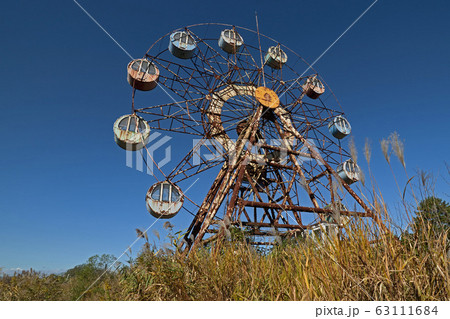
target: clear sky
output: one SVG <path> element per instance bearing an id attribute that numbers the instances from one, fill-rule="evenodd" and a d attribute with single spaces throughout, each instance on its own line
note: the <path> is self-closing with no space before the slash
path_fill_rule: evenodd
<path id="1" fill-rule="evenodd" d="M 72 0 L 17 1 L 2 1 L 0 8 L 1 51 L 0 61 L 0 106 L 2 111 L 0 133 L 3 137 L 0 160 L 0 268 L 31 268 L 50 271 L 68 268 L 81 263 L 94 254 L 109 253 L 119 256 L 136 238 L 135 228 L 146 228 L 156 220 L 146 212 L 144 198 L 147 188 L 156 181 L 151 177 L 125 165 L 125 152 L 114 143 L 112 125 L 115 119 L 130 110 L 131 89 L 126 80 L 125 68 L 130 59 Z M 448 200 L 448 185 L 440 176 L 448 177 L 444 162 L 449 160 L 450 34 L 450 5 L 448 1 L 397 1 L 379 0 L 314 66 L 332 88 L 351 122 L 360 159 L 365 139 L 370 138 L 373 148 L 373 172 L 394 215 L 400 200 L 392 176 L 380 150 L 379 141 L 394 131 L 398 132 L 405 145 L 406 163 L 410 177 L 418 167 L 432 172 L 438 177 L 437 194 Z M 359 0 L 285 1 L 99 1 L 79 0 L 80 4 L 133 56 L 141 57 L 155 40 L 176 28 L 202 22 L 222 22 L 255 29 L 255 9 L 258 13 L 261 32 L 288 46 L 311 63 L 374 1 Z M 184 212 L 171 220 L 177 230 L 185 228 L 192 217 Z M 211 179 L 199 180 L 193 191 L 200 194 L 208 189 Z M 393 163 L 402 189 L 406 179 L 396 158 Z M 164 237 L 163 221 L 159 221 L 152 227 Z M 172 148 L 176 156 L 177 136 L 172 134 Z M 135 257 L 141 243 L 131 248 Z M 160 90 L 158 99 L 166 98 Z"/>

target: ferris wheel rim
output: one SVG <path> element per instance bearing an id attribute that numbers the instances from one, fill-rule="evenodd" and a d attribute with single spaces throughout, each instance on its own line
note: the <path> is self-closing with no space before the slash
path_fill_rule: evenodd
<path id="1" fill-rule="evenodd" d="M 170 36 L 173 33 L 181 30 L 185 30 L 190 28 L 202 26 L 207 26 L 214 25 L 219 26 L 230 27 L 244 30 L 251 33 L 258 34 L 263 37 L 273 42 L 278 44 L 292 53 L 298 58 L 305 64 L 307 65 L 307 69 L 311 69 L 320 79 L 330 93 L 327 99 L 331 96 L 333 96 L 342 113 L 344 113 L 342 106 L 339 100 L 334 92 L 328 84 L 324 79 L 313 66 L 307 61 L 299 54 L 295 51 L 286 45 L 264 34 L 249 28 L 235 25 L 231 24 L 216 22 L 202 22 L 204 23 L 199 23 L 177 28 L 172 30 L 159 38 L 154 42 L 152 44 L 143 56 L 142 58 L 144 59 L 148 56 L 150 51 L 154 46 L 165 38 Z"/>
<path id="2" fill-rule="evenodd" d="M 334 93 L 329 86 L 317 72 L 313 67 L 314 63 L 311 65 L 296 52 L 285 45 L 280 43 L 274 39 L 270 37 L 248 28 L 222 23 L 199 23 L 175 29 L 159 38 L 152 44 L 143 57 L 142 60 L 146 60 L 150 62 L 157 61 L 156 63 L 160 63 L 162 61 L 169 63 L 166 70 L 171 72 L 175 70 L 171 66 L 181 65 L 187 68 L 192 67 L 190 68 L 201 66 L 203 61 L 208 61 L 214 65 L 221 62 L 223 67 L 216 69 L 221 71 L 217 74 L 211 73 L 216 76 L 222 75 L 221 76 L 230 74 L 230 69 L 227 70 L 230 64 L 225 63 L 232 60 L 232 55 L 218 44 L 220 48 L 229 53 L 228 55 L 224 54 L 215 46 L 213 46 L 213 40 L 216 41 L 218 36 L 215 32 L 215 37 L 206 36 L 206 32 L 210 31 L 210 36 L 214 30 L 218 30 L 216 28 L 206 29 L 205 36 L 201 37 L 199 36 L 200 32 L 194 28 L 197 27 L 208 26 L 231 27 L 239 31 L 243 29 L 241 34 L 245 34 L 243 31 L 252 33 L 254 35 L 262 36 L 265 40 L 265 49 L 268 44 L 270 49 L 271 47 L 268 41 L 275 43 L 281 48 L 298 58 L 292 65 L 286 64 L 287 72 L 285 70 L 281 75 L 277 75 L 277 70 L 268 71 L 268 69 L 262 73 L 266 73 L 269 79 L 269 85 L 267 88 L 271 87 L 275 89 L 278 83 L 283 83 L 278 86 L 276 90 L 280 89 L 283 94 L 287 93 L 291 96 L 285 101 L 292 101 L 293 97 L 300 92 L 306 90 L 301 83 L 302 82 L 312 76 L 319 78 L 329 91 L 330 94 L 324 98 L 320 98 L 316 102 L 308 100 L 302 103 L 318 108 L 322 107 L 326 110 L 332 111 L 329 114 L 344 114 L 342 107 Z M 175 59 L 173 64 L 170 64 L 173 58 L 168 53 L 169 50 L 175 57 L 181 58 L 167 48 L 163 49 L 161 45 L 164 40 L 170 37 L 175 33 L 185 30 L 191 32 L 198 44 L 204 43 L 196 49 L 202 48 L 203 53 L 194 56 L 196 60 L 189 62 L 180 62 Z M 147 113 L 149 118 L 152 114 L 151 108 L 157 109 L 165 105 L 169 105 L 174 106 L 175 104 L 193 101 L 200 101 L 206 98 L 206 95 L 202 93 L 204 88 L 211 89 L 210 95 L 212 95 L 218 91 L 222 87 L 228 85 L 227 82 L 222 79 L 215 84 L 211 85 L 205 81 L 204 85 L 206 85 L 198 91 L 198 93 L 193 94 L 194 90 L 189 89 L 193 88 L 197 89 L 198 84 L 186 82 L 187 88 L 187 94 L 185 99 L 183 96 L 177 95 L 179 102 L 173 99 L 173 103 L 160 104 L 144 108 L 134 109 L 134 94 L 136 90 L 133 84 L 133 113 Z M 248 37 L 253 40 L 245 44 L 245 52 L 249 54 L 254 63 L 251 63 L 250 59 L 245 63 L 240 62 L 239 66 L 245 71 L 245 76 L 236 77 L 236 75 L 229 76 L 238 82 L 232 82 L 230 83 L 243 84 L 240 80 L 247 79 L 253 85 L 260 84 L 260 78 L 254 76 L 254 70 L 261 70 L 266 65 L 265 61 L 261 67 L 254 59 L 258 60 L 255 55 L 257 49 L 261 53 L 262 51 L 260 43 L 259 47 L 255 45 L 253 35 Z M 187 176 L 188 175 L 182 176 L 176 169 L 183 164 L 184 159 L 177 164 L 173 171 L 166 175 L 161 170 L 156 163 L 154 163 L 158 169 L 163 175 L 164 179 L 172 183 L 179 183 L 191 177 L 193 175 Z M 311 70 L 307 76 L 303 77 L 295 70 L 299 67 L 295 67 L 300 60 L 307 67 L 306 71 Z M 176 85 L 183 84 L 182 80 L 185 80 L 182 75 L 179 79 L 176 77 L 172 77 L 170 74 L 165 76 L 165 80 L 170 82 L 171 80 L 172 85 Z M 324 103 L 331 95 L 336 102 L 336 106 L 340 107 L 340 112 L 336 110 L 336 107 L 328 108 Z M 201 67 L 198 71 L 200 76 L 197 78 L 202 82 L 204 78 L 208 78 L 209 74 L 205 73 Z M 207 169 L 215 167 L 225 162 L 227 160 L 222 158 L 216 162 L 216 164 L 209 166 Z M 313 178 L 313 176 L 306 171 L 310 168 L 311 170 L 315 169 L 311 164 L 311 168 L 305 166 L 304 170 L 308 178 Z M 341 148 L 340 140 L 330 142 L 337 146 L 340 150 L 346 152 L 344 148 Z M 322 122 L 328 121 L 332 119 L 331 115 L 322 119 L 322 113 L 318 116 Z M 317 185 L 317 192 L 321 195 L 318 197 L 325 197 L 320 192 L 319 187 L 327 188 L 327 186 L 320 183 L 322 185 Z M 199 134 L 196 135 L 202 136 L 202 125 L 197 123 Z M 310 125 L 315 125 L 314 122 L 307 121 L 307 115 L 304 115 L 304 121 Z M 154 55 L 150 54 L 153 49 L 155 49 L 158 43 L 160 46 L 157 52 L 156 50 Z M 232 123 L 227 128 L 230 132 L 232 127 L 239 124 L 237 121 L 236 123 Z M 253 113 L 255 104 L 253 107 L 248 109 L 248 115 Z M 286 80 L 283 78 L 286 74 L 293 76 L 293 77 Z M 198 207 L 201 207 L 199 205 L 187 197 L 191 203 Z M 164 85 L 167 90 L 169 88 L 165 83 L 158 83 L 158 86 Z M 296 183 L 299 183 L 298 177 L 291 177 Z M 207 131 L 203 125 L 203 135 L 204 137 Z M 148 153 L 147 145 L 145 145 L 143 151 Z M 213 51 L 209 52 L 206 50 L 211 47 L 214 47 Z M 210 55 L 215 53 L 220 52 L 216 57 Z M 245 59 L 240 56 L 234 60 Z M 171 129 L 167 129 L 168 131 L 179 132 Z M 198 171 L 198 174 L 206 170 L 206 169 Z M 284 177 L 281 179 L 286 179 L 291 178 L 289 175 L 288 178 Z M 330 154 L 331 158 L 336 155 Z M 238 102 L 235 104 L 243 103 L 242 101 Z M 144 156 L 142 150 L 140 155 Z M 202 117 L 201 122 L 205 123 Z M 189 126 L 190 129 L 195 129 L 191 126 Z M 157 128 L 155 129 L 165 130 L 161 128 Z M 325 137 L 327 138 L 331 141 L 330 137 Z M 153 121 L 157 122 L 158 118 Z M 214 67 L 210 69 L 214 71 Z M 290 90 L 292 86 L 294 90 Z M 289 104 L 293 102 L 285 102 Z M 244 113 L 247 111 L 242 109 Z M 325 116 L 327 111 L 324 111 Z M 305 132 L 308 133 L 308 128 Z M 342 153 L 339 154 L 342 158 Z M 249 72 L 251 76 L 246 73 Z M 319 131 L 320 134 L 325 135 Z M 322 199 L 318 198 L 324 203 Z M 234 116 L 237 120 L 238 117 Z M 226 60 L 222 60 L 223 57 Z M 159 67 L 162 64 L 158 64 Z M 164 68 L 160 69 L 164 71 Z M 182 81 L 177 84 L 178 81 Z M 179 109 L 177 113 L 180 113 Z M 191 131 L 189 134 L 193 134 Z M 198 96 L 198 98 L 194 97 Z M 184 171 L 182 171 L 183 175 Z"/>

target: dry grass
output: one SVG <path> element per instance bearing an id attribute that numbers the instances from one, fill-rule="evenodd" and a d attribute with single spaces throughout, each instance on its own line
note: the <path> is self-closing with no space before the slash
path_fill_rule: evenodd
<path id="1" fill-rule="evenodd" d="M 352 225 L 345 239 L 332 238 L 322 243 L 310 240 L 275 248 L 272 252 L 265 254 L 258 253 L 255 249 L 239 242 L 226 242 L 212 248 L 198 251 L 185 260 L 175 254 L 150 251 L 144 251 L 133 266 L 125 272 L 121 282 L 123 289 L 122 298 L 128 300 L 448 300 L 450 295 L 449 276 L 449 264 L 446 253 L 447 235 L 443 234 L 437 238 L 428 236 L 426 231 L 417 237 L 400 240 L 391 235 L 380 235 L 377 241 L 370 240 L 375 234 L 361 223 Z"/>
<path id="2" fill-rule="evenodd" d="M 47 275 L 30 270 L 31 271 L 22 271 L 11 276 L 7 275 L 0 277 L 0 300 L 16 301 L 49 300 L 57 301 L 62 300 L 77 300 L 85 291 L 98 277 L 103 272 L 100 270 L 89 272 L 80 272 L 75 277 L 68 274 L 58 275 L 53 274 Z M 112 300 L 119 296 L 120 289 L 118 272 L 112 272 L 105 275 L 100 282 L 91 289 L 83 296 L 83 300 Z"/>
<path id="3" fill-rule="evenodd" d="M 437 236 L 425 231 L 400 240 L 393 235 L 378 235 L 361 223 L 352 223 L 343 239 L 331 238 L 323 242 L 307 240 L 282 245 L 267 253 L 261 253 L 241 241 L 235 242 L 225 241 L 207 249 L 198 250 L 185 259 L 170 250 L 154 251 L 146 247 L 132 264 L 106 276 L 84 296 L 83 300 L 450 300 L 449 261 L 447 255 L 447 232 Z M 0 300 L 76 300 L 90 282 L 81 278 L 52 275 L 48 276 L 40 275 L 32 271 L 10 276 L 4 276 L 0 281 Z"/>

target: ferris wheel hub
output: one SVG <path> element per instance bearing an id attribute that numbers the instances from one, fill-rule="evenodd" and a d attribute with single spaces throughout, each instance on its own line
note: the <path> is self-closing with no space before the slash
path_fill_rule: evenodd
<path id="1" fill-rule="evenodd" d="M 259 103 L 260 102 L 263 106 L 268 107 L 274 109 L 278 107 L 280 102 L 277 94 L 272 90 L 266 87 L 258 87 L 255 92 L 255 96 Z"/>

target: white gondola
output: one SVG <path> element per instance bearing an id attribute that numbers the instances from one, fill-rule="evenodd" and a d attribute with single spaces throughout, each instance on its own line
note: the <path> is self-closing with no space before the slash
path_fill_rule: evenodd
<path id="1" fill-rule="evenodd" d="M 351 184 L 360 180 L 360 169 L 356 163 L 351 159 L 348 160 L 338 165 L 336 171 L 341 178 L 348 184 Z"/>
<path id="2" fill-rule="evenodd" d="M 339 226 L 343 227 L 344 226 L 350 221 L 350 217 L 346 215 L 340 215 L 341 210 L 342 211 L 348 211 L 347 207 L 346 207 L 342 202 L 338 201 L 337 202 L 331 203 L 325 206 L 324 209 L 329 209 L 333 211 L 332 213 L 328 214 L 326 214 L 324 220 L 326 223 L 330 223 L 339 224 Z"/>
<path id="3" fill-rule="evenodd" d="M 183 59 L 188 59 L 193 57 L 197 46 L 195 41 L 193 37 L 189 33 L 185 31 L 178 31 L 170 34 L 169 50 L 174 56 Z"/>
<path id="4" fill-rule="evenodd" d="M 339 232 L 339 228 L 337 224 L 333 222 L 334 223 L 325 222 L 321 222 L 315 226 L 311 229 L 310 236 L 311 236 L 313 240 L 324 243 L 331 240 L 331 241 L 338 236 Z"/>
<path id="5" fill-rule="evenodd" d="M 244 42 L 243 39 L 237 31 L 229 29 L 228 29 L 221 31 L 221 35 L 218 42 L 219 47 L 223 49 L 224 51 L 228 53 L 233 54 L 239 51 Z"/>
<path id="6" fill-rule="evenodd" d="M 274 69 L 281 69 L 283 65 L 287 62 L 287 54 L 278 46 L 270 46 L 265 56 L 265 64 L 269 66 Z"/>
<path id="7" fill-rule="evenodd" d="M 150 214 L 156 218 L 167 219 L 174 217 L 180 210 L 182 206 L 184 201 L 184 197 L 180 189 L 174 184 L 165 181 L 163 182 L 159 182 L 151 186 L 148 191 L 146 195 L 146 207 Z"/>
<path id="8" fill-rule="evenodd" d="M 325 92 L 325 88 L 323 84 L 317 77 L 318 76 L 311 76 L 306 79 L 306 80 L 305 84 L 303 86 L 305 93 L 308 97 L 312 99 L 316 99 L 322 94 Z"/>
<path id="9" fill-rule="evenodd" d="M 154 64 L 149 61 L 145 59 L 137 59 L 130 62 L 127 67 L 127 80 L 130 85 L 135 88 L 142 91 L 148 91 L 153 89 L 156 87 L 159 77 L 159 70 Z"/>
<path id="10" fill-rule="evenodd" d="M 351 133 L 351 126 L 348 120 L 343 117 L 343 116 L 339 115 L 334 118 L 329 122 L 328 127 L 329 130 L 332 135 L 336 138 L 341 139 L 345 137 Z"/>
<path id="11" fill-rule="evenodd" d="M 122 148 L 129 151 L 135 151 L 143 148 L 148 142 L 150 134 L 150 128 L 147 122 L 135 114 L 125 115 L 121 117 L 116 120 L 113 127 L 114 135 L 115 142 Z"/>

